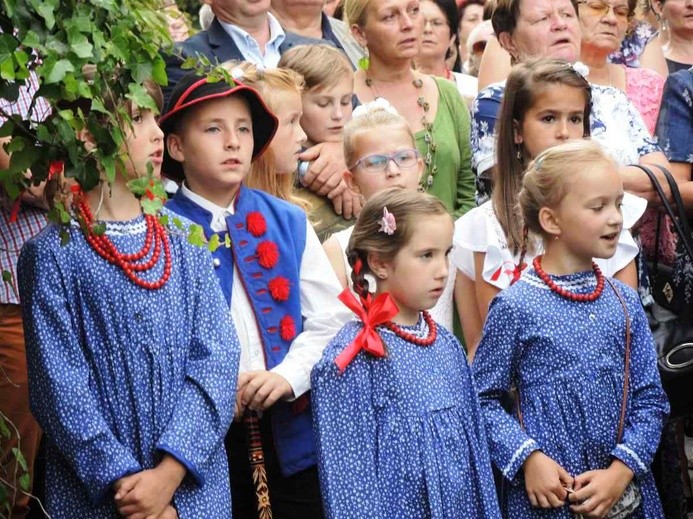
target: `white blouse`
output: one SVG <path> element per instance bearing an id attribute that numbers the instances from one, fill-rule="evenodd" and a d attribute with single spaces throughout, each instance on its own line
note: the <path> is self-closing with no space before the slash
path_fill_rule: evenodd
<path id="1" fill-rule="evenodd" d="M 492 201 L 488 201 L 466 213 L 455 222 L 454 240 L 455 246 L 451 254 L 451 261 L 462 273 L 472 280 L 476 279 L 474 252 L 485 252 L 482 276 L 485 281 L 501 290 L 510 286 L 516 266 L 519 260 L 519 253 L 514 255 L 508 246 L 505 234 L 493 210 Z M 625 192 L 623 202 L 623 226 L 614 256 L 607 259 L 595 258 L 595 261 L 605 275 L 611 277 L 624 268 L 637 256 L 639 249 L 632 237 L 629 230 L 642 215 L 647 205 L 646 200 Z M 542 253 L 543 249 L 541 240 L 535 237 L 534 248 L 536 255 L 527 250 L 524 262 L 529 265 L 535 256 Z"/>

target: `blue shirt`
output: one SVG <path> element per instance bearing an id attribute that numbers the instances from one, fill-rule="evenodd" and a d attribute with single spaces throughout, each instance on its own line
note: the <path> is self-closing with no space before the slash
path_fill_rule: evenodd
<path id="1" fill-rule="evenodd" d="M 270 37 L 265 47 L 263 54 L 256 40 L 246 31 L 236 25 L 219 20 L 220 24 L 233 40 L 243 55 L 245 59 L 257 65 L 261 65 L 267 68 L 276 68 L 281 56 L 280 47 L 286 36 L 284 31 L 278 21 L 272 14 L 267 12 L 270 33 Z"/>

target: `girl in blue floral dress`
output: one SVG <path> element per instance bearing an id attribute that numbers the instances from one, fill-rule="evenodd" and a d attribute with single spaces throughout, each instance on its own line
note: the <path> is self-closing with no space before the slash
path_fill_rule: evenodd
<path id="1" fill-rule="evenodd" d="M 607 258 L 614 254 L 623 221 L 620 207 L 624 190 L 615 165 L 594 142 L 574 141 L 543 151 L 528 167 L 519 200 L 526 229 L 543 237 L 544 251 L 516 283 L 501 292 L 492 302 L 473 366 L 493 461 L 508 481 L 505 503 L 509 518 L 573 518 L 575 513 L 588 517 L 608 517 L 614 505 L 631 509 L 629 517 L 659 519 L 663 515 L 650 467 L 669 408 L 660 382 L 651 334 L 636 292 L 618 280 L 606 280 L 592 258 Z M 516 409 L 510 414 L 502 405 L 515 387 Z"/>
<path id="2" fill-rule="evenodd" d="M 349 241 L 348 255 L 358 299 L 347 288 L 340 297 L 360 318 L 347 324 L 327 347 L 323 357 L 313 370 L 311 380 L 320 480 L 325 512 L 328 518 L 408 519 L 479 518 L 491 519 L 500 517 L 480 411 L 463 348 L 451 333 L 436 324 L 425 310 L 433 306 L 442 293 L 448 274 L 447 256 L 452 246 L 452 220 L 442 203 L 430 195 L 394 188 L 375 194 L 364 206 Z M 367 276 L 377 279 L 376 297 L 369 294 Z M 394 161 L 392 155 L 382 160 Z"/>
<path id="3" fill-rule="evenodd" d="M 163 156 L 163 136 L 153 112 L 127 103 L 132 123 L 124 126 L 123 162 L 110 186 L 103 179 L 97 188 L 84 193 L 75 185 L 73 192 L 74 218 L 65 230 L 52 223 L 23 247 L 18 264 L 19 289 L 23 303 L 31 408 L 46 437 L 46 506 L 53 519 L 138 517 L 222 519 L 231 516 L 231 498 L 227 463 L 223 440 L 233 416 L 240 347 L 207 251 L 189 244 L 185 235 L 165 227 L 156 216 L 143 215 L 139 202 L 126 183 L 145 175 L 151 166 L 158 176 Z M 149 80 L 143 85 L 161 108 L 161 90 Z M 93 138 L 85 131 L 81 136 L 88 150 L 94 148 Z M 62 231 L 70 236 L 67 245 L 61 245 Z M 163 214 L 173 223 L 174 214 L 163 208 Z"/>

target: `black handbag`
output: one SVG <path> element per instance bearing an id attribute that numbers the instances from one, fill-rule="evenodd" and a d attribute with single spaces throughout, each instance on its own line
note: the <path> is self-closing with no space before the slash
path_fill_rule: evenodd
<path id="1" fill-rule="evenodd" d="M 650 273 L 653 296 L 657 304 L 673 312 L 677 316 L 670 320 L 657 319 L 654 314 L 650 316 L 650 325 L 657 350 L 658 365 L 663 387 L 669 399 L 671 408 L 671 417 L 693 415 L 693 352 L 693 302 L 686 302 L 682 291 L 684 287 L 677 286 L 673 279 L 673 269 L 657 263 L 656 258 Z M 641 165 L 634 165 L 647 174 L 661 201 L 664 209 L 671 220 L 678 238 L 681 250 L 693 261 L 693 239 L 682 200 L 675 180 L 669 171 L 662 166 L 656 165 L 663 173 L 671 190 L 676 210 L 674 210 L 667 199 L 657 178 L 649 168 Z"/>

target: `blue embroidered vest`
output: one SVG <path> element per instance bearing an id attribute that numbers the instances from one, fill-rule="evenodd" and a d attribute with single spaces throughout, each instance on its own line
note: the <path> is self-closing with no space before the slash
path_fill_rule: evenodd
<path id="1" fill-rule="evenodd" d="M 227 232 L 218 233 L 222 245 L 213 254 L 216 273 L 229 306 L 233 288 L 233 267 L 237 268 L 255 315 L 257 328 L 262 341 L 266 367 L 269 371 L 283 360 L 293 340 L 302 330 L 302 321 L 299 284 L 301 263 L 306 241 L 306 214 L 298 208 L 264 192 L 241 186 L 234 203 L 235 214 L 226 216 Z M 312 466 L 316 461 L 309 393 L 292 402 L 279 401 L 272 407 L 271 418 L 275 447 L 283 474 L 287 476 Z M 179 190 L 167 204 L 167 208 L 201 226 L 208 240 L 214 233 L 211 228 L 212 214 L 189 199 Z M 230 247 L 224 245 L 228 234 Z"/>

